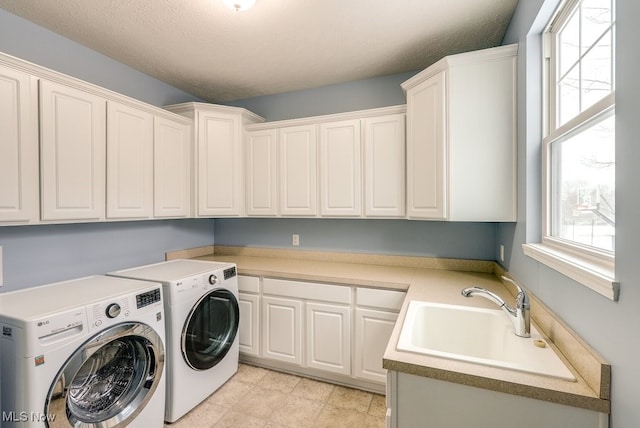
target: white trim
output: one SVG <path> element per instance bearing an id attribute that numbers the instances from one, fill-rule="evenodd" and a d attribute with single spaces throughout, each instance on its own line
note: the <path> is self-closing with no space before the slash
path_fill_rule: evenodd
<path id="1" fill-rule="evenodd" d="M 613 267 L 609 268 L 603 265 L 594 263 L 586 259 L 570 253 L 554 246 L 546 244 L 522 244 L 524 254 L 574 280 L 596 292 L 614 301 L 618 301 L 619 291 L 619 282 L 615 280 Z"/>

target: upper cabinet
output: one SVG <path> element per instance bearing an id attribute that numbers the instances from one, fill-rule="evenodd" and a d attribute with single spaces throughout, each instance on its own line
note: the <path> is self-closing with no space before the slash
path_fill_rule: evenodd
<path id="1" fill-rule="evenodd" d="M 405 106 L 395 106 L 383 108 L 252 125 L 247 127 L 245 144 L 246 150 L 246 188 L 247 212 L 248 216 L 335 217 L 343 218 L 368 217 L 404 217 L 405 206 Z"/>
<path id="2" fill-rule="evenodd" d="M 278 215 L 277 162 L 277 131 L 273 128 L 264 130 L 252 131 L 247 132 L 245 145 L 246 149 L 246 208 L 248 216 L 274 216 Z"/>
<path id="3" fill-rule="evenodd" d="M 200 103 L 186 103 L 164 107 L 170 111 L 190 118 L 194 120 L 195 138 L 194 150 L 195 162 L 195 207 L 197 216 L 208 217 L 241 216 L 246 214 L 245 206 L 244 161 L 243 141 L 244 125 L 261 122 L 265 120 L 244 109 Z"/>
<path id="4" fill-rule="evenodd" d="M 153 217 L 153 183 L 154 119 L 153 114 L 110 100 L 107 104 L 107 183 L 106 190 L 107 218 L 134 218 L 141 219 Z"/>
<path id="5" fill-rule="evenodd" d="M 41 178 L 41 220 L 102 220 L 105 216 L 105 196 L 106 132 L 105 128 L 106 108 L 106 99 L 88 92 L 46 80 L 40 80 L 40 130 Z"/>
<path id="6" fill-rule="evenodd" d="M 156 116 L 154 120 L 154 150 L 153 154 L 154 174 L 154 216 L 159 218 L 174 217 L 189 217 L 192 213 L 192 127 L 188 121 L 171 118 Z"/>
<path id="7" fill-rule="evenodd" d="M 363 156 L 364 170 L 364 214 L 368 217 L 405 217 L 405 114 L 398 113 L 366 118 L 362 121 L 364 148 Z"/>
<path id="8" fill-rule="evenodd" d="M 361 171 L 362 167 L 361 142 L 361 119 L 353 119 L 352 120 L 324 123 L 320 125 L 320 157 L 319 161 L 321 182 L 320 187 L 320 215 L 325 216 L 360 216 L 362 212 L 362 176 Z"/>
<path id="9" fill-rule="evenodd" d="M 306 125 L 283 127 L 278 130 L 279 152 L 280 209 L 281 215 L 298 216 L 315 216 L 317 212 L 317 126 L 313 125 Z"/>
<path id="10" fill-rule="evenodd" d="M 33 76 L 24 72 L 0 65 L 0 222 L 10 224 L 28 224 L 37 222 L 39 215 L 39 187 L 38 142 L 37 81 Z"/>
<path id="11" fill-rule="evenodd" d="M 407 96 L 407 214 L 408 218 L 461 221 L 516 221 L 516 64 L 517 44 L 446 57 L 402 84 Z"/>
<path id="12" fill-rule="evenodd" d="M 175 217 L 191 216 L 192 121 L 183 117 L 91 84 L 0 53 L 0 225 L 12 225 L 46 223 L 84 222 Z"/>

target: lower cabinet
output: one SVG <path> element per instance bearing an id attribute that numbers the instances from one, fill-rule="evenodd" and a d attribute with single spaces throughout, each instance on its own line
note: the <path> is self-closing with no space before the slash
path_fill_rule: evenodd
<path id="1" fill-rule="evenodd" d="M 246 355 L 258 356 L 260 349 L 259 345 L 260 337 L 259 333 L 260 317 L 259 277 L 238 276 L 238 282 L 239 294 L 238 299 L 240 315 L 239 329 L 238 331 L 240 352 Z"/>
<path id="2" fill-rule="evenodd" d="M 306 366 L 345 375 L 351 375 L 351 308 L 346 305 L 325 304 L 312 302 L 305 303 L 306 322 L 305 337 L 306 337 L 305 358 Z"/>
<path id="3" fill-rule="evenodd" d="M 301 319 L 302 305 L 302 301 L 295 299 L 290 299 L 278 297 L 262 296 L 262 341 L 263 357 L 295 364 L 300 365 L 302 362 L 302 351 L 301 347 L 302 337 Z"/>
<path id="4" fill-rule="evenodd" d="M 257 363 L 303 374 L 307 372 L 319 378 L 325 373 L 328 380 L 337 380 L 343 383 L 382 391 L 386 382 L 386 370 L 382 368 L 383 355 L 405 295 L 404 291 L 399 291 L 310 282 L 246 276 L 240 275 L 238 279 L 240 315 L 239 337 L 241 354 L 244 358 Z"/>
<path id="5" fill-rule="evenodd" d="M 405 292 L 364 288 L 356 288 L 355 328 L 354 365 L 354 375 L 359 378 L 381 383 L 386 383 L 387 370 L 382 367 L 383 356 L 392 332 L 405 296 Z"/>

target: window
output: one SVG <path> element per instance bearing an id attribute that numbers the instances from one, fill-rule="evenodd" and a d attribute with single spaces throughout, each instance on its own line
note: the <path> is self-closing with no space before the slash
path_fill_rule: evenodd
<path id="1" fill-rule="evenodd" d="M 613 279 L 615 236 L 615 13 L 614 0 L 568 0 L 563 2 L 543 35 L 545 75 L 545 125 L 543 143 L 543 236 L 541 245 L 525 245 L 525 253 L 613 299 L 617 299 L 617 284 Z"/>

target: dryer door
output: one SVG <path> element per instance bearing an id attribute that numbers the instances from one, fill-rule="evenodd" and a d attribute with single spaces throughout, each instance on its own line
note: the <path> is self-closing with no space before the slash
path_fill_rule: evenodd
<path id="1" fill-rule="evenodd" d="M 182 334 L 182 340 L 181 347 L 184 359 L 189 366 L 196 370 L 206 370 L 213 367 L 225 357 L 234 342 L 239 326 L 239 305 L 233 293 L 226 289 L 216 289 L 202 297 L 193 308 L 186 320 Z"/>
<path id="2" fill-rule="evenodd" d="M 50 427 L 110 427 L 120 424 L 125 427 L 144 408 L 158 386 L 164 366 L 164 348 L 160 336 L 148 325 L 140 323 L 123 323 L 105 329 L 86 342 L 69 358 L 61 369 L 50 389 L 44 413 L 51 416 Z"/>

